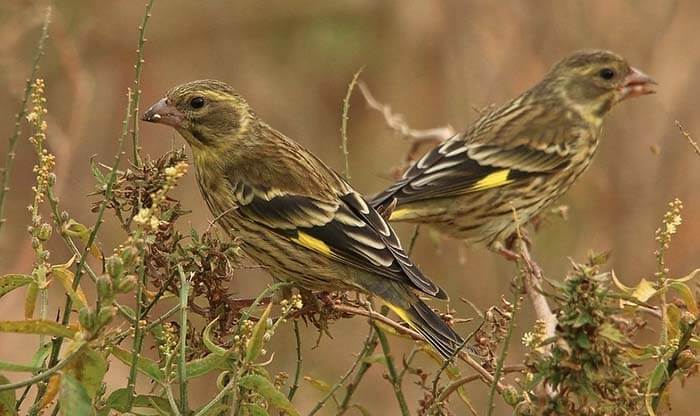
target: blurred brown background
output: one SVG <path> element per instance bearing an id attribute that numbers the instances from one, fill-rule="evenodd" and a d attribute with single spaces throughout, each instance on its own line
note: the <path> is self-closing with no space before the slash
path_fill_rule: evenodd
<path id="1" fill-rule="evenodd" d="M 232 83 L 266 121 L 310 149 L 337 170 L 342 168 L 339 133 L 342 99 L 353 73 L 363 66 L 362 78 L 380 101 L 391 104 L 416 129 L 450 124 L 460 131 L 476 118 L 473 108 L 502 102 L 534 84 L 560 57 L 580 48 L 604 48 L 616 51 L 660 82 L 657 95 L 626 102 L 610 114 L 596 161 L 562 201 L 571 208 L 568 222 L 553 218 L 535 237 L 534 254 L 550 278 L 562 279 L 569 265 L 568 256 L 581 261 L 589 250 L 613 250 L 610 265 L 628 285 L 654 273 L 654 233 L 669 201 L 677 197 L 685 202 L 684 222 L 668 256 L 673 273 L 680 276 L 700 265 L 697 236 L 700 232 L 700 160 L 673 123 L 677 119 L 700 140 L 700 119 L 697 115 L 700 65 L 700 2 L 689 1 L 539 1 L 535 2 L 445 1 L 209 1 L 157 0 L 147 34 L 141 109 L 162 96 L 168 88 L 191 79 L 216 78 Z M 55 1 L 51 35 L 40 73 L 46 80 L 49 112 L 49 147 L 56 155 L 62 205 L 76 219 L 90 226 L 95 220 L 85 196 L 93 190 L 88 158 L 111 162 L 133 72 L 137 27 L 143 14 L 143 1 L 95 2 Z M 456 299 L 463 295 L 484 310 L 507 294 L 514 266 L 480 248 L 466 248 L 456 241 L 437 241 L 423 231 L 415 251 L 414 259 Z M 0 3 L 0 138 L 10 134 L 42 16 L 42 5 L 27 0 Z M 353 185 L 364 193 L 376 192 L 388 184 L 388 172 L 400 162 L 409 145 L 388 130 L 379 114 L 367 108 L 358 92 L 352 99 L 348 134 Z M 0 236 L 1 273 L 30 271 L 32 260 L 25 229 L 29 217 L 25 208 L 31 197 L 33 154 L 24 136 L 19 143 L 6 224 Z M 354 318 L 333 326 L 333 336 L 313 349 L 316 331 L 306 328 L 304 336 L 304 373 L 331 382 L 337 379 L 351 363 L 367 332 L 365 320 Z M 398 410 L 389 384 L 381 378 L 381 367 L 374 366 L 356 398 L 374 414 L 393 414 Z M 145 124 L 140 126 L 145 154 L 156 156 L 184 142 L 169 129 Z M 200 197 L 192 174 L 187 176 L 176 193 L 195 214 L 188 216 L 192 226 L 203 231 L 210 216 Z M 278 331 L 273 369 L 291 369 L 295 354 L 289 326 Z M 28 360 L 28 338 L 1 335 L 0 360 Z M 270 280 L 258 271 L 240 272 L 236 289 L 242 296 L 254 294 Z M 672 391 L 673 414 L 689 414 L 695 384 Z M 2 319 L 21 318 L 21 292 L 0 301 Z M 533 322 L 529 303 L 525 305 L 510 360 L 517 360 L 522 350 L 517 339 Z M 308 410 L 322 394 L 306 384 L 295 400 L 302 411 Z M 107 252 L 125 236 L 110 222 L 101 235 Z M 468 386 L 476 407 L 483 409 L 488 390 L 480 383 Z M 126 370 L 115 364 L 111 387 L 126 385 Z M 409 381 L 405 385 L 412 410 L 421 396 Z M 67 254 L 58 243 L 51 254 L 53 262 L 63 262 Z M 452 305 L 461 317 L 474 314 L 459 300 Z M 214 396 L 212 384 L 199 383 L 201 398 Z M 407 351 L 411 343 L 394 339 L 395 352 Z M 410 237 L 411 227 L 397 226 L 404 240 Z M 49 316 L 54 314 L 61 298 L 53 295 Z M 3 138 L 0 151 L 3 156 L 7 145 Z M 459 328 L 466 334 L 473 326 Z"/>

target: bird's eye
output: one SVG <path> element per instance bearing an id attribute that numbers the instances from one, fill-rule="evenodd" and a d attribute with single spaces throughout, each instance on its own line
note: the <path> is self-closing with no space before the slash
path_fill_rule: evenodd
<path id="1" fill-rule="evenodd" d="M 599 75 L 602 79 L 607 80 L 611 80 L 615 75 L 615 71 L 609 68 L 604 68 L 600 70 Z"/>
<path id="2" fill-rule="evenodd" d="M 203 107 L 205 102 L 203 97 L 198 97 L 200 96 L 196 97 L 195 97 L 190 100 L 190 106 L 195 109 L 199 109 L 199 108 Z"/>

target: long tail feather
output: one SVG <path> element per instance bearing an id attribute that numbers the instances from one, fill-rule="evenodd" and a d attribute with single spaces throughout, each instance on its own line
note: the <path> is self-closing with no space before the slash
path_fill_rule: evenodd
<path id="1" fill-rule="evenodd" d="M 419 299 L 415 299 L 411 304 L 409 308 L 405 309 L 389 304 L 389 307 L 406 322 L 410 326 L 426 338 L 426 339 L 444 358 L 448 358 L 454 355 L 456 350 L 463 343 L 463 339 L 426 304 Z"/>

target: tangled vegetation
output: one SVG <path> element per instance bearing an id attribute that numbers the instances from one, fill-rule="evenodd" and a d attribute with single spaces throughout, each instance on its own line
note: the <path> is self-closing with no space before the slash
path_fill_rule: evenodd
<path id="1" fill-rule="evenodd" d="M 117 154 L 111 166 L 93 162 L 95 223 L 90 226 L 78 222 L 63 210 L 53 190 L 55 157 L 46 150 L 47 135 L 45 85 L 37 75 L 49 20 L 47 16 L 4 168 L 0 213 L 7 197 L 15 143 L 21 138 L 20 125 L 27 123 L 36 157 L 34 195 L 29 208 L 31 221 L 27 228 L 34 253 L 33 270 L 7 272 L 0 277 L 0 298 L 14 290 L 25 291 L 25 320 L 0 321 L 0 332 L 35 335 L 37 348 L 30 363 L 0 362 L 0 415 L 30 414 L 105 415 L 118 413 L 180 415 L 300 415 L 293 398 L 300 387 L 317 388 L 324 395 L 307 413 L 342 414 L 352 409 L 366 415 L 372 412 L 352 398 L 371 366 L 383 366 L 402 414 L 438 415 L 449 414 L 490 414 L 499 396 L 518 415 L 556 414 L 609 415 L 663 414 L 670 406 L 669 390 L 700 370 L 696 270 L 681 278 L 672 272 L 664 257 L 681 222 L 681 201 L 672 201 L 656 234 L 658 270 L 632 288 L 622 284 L 612 271 L 605 270 L 606 254 L 593 254 L 583 263 L 574 262 L 564 279 L 545 279 L 543 293 L 552 305 L 557 326 L 553 335 L 547 333 L 545 321 L 536 321 L 522 340 L 528 352 L 524 363 L 507 361 L 515 324 L 524 301 L 525 280 L 536 272 L 528 261 L 518 261 L 519 274 L 501 303 L 479 314 L 479 328 L 467 338 L 472 354 L 463 353 L 444 363 L 413 330 L 388 318 L 385 309 L 375 310 L 371 299 L 342 293 L 296 293 L 285 283 L 274 283 L 254 299 L 236 299 L 230 290 L 245 259 L 238 242 L 219 237 L 215 226 L 182 234 L 180 220 L 188 215 L 187 206 L 170 195 L 189 167 L 183 150 L 175 150 L 155 159 L 139 155 L 137 123 L 139 88 L 145 27 L 150 15 L 151 0 L 140 28 L 134 90 L 130 92 Z M 337 380 L 329 382 L 306 376 L 300 351 L 299 324 L 312 323 L 322 336 L 338 319 L 369 320 L 369 332 L 352 366 Z M 275 349 L 274 334 L 280 331 L 294 331 L 297 344 L 297 365 L 276 375 L 267 370 Z M 202 406 L 190 407 L 188 380 L 216 374 L 216 387 Z M 112 215 L 125 233 L 124 242 L 114 248 L 101 245 L 101 227 L 106 215 Z M 475 409 L 463 386 L 473 381 L 482 381 L 489 399 L 488 409 Z M 131 369 L 125 386 L 107 386 L 103 380 L 116 360 Z M 65 304 L 56 320 L 47 313 L 48 290 L 55 285 L 65 293 Z M 400 358 L 391 353 L 389 335 L 417 340 L 410 353 Z M 61 239 L 71 254 L 71 258 L 54 259 L 46 246 L 51 239 Z M 416 403 L 408 403 L 402 389 L 409 379 L 421 388 L 424 396 Z M 433 357 L 433 368 L 421 368 L 413 363 L 418 355 Z M 133 150 L 130 164 L 122 160 L 122 148 L 131 137 Z M 10 382 L 4 373 L 21 373 L 21 381 Z M 148 380 L 150 389 L 137 389 L 138 378 Z M 94 293 L 86 293 L 85 277 L 93 281 Z M 152 352 L 144 351 L 145 340 L 157 346 Z M 444 319 L 458 321 L 452 314 L 444 313 Z M 346 124 L 348 97 L 342 113 Z M 655 341 L 648 344 L 649 334 L 655 332 Z"/>

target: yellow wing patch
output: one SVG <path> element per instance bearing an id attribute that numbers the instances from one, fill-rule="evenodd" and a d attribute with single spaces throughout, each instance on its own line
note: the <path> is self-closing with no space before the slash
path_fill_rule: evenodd
<path id="1" fill-rule="evenodd" d="M 405 219 L 410 216 L 412 210 L 407 208 L 402 208 L 394 210 L 390 215 L 389 221 L 399 221 L 403 219 Z"/>
<path id="2" fill-rule="evenodd" d="M 298 232 L 297 238 L 293 238 L 292 240 L 301 245 L 315 251 L 327 256 L 330 257 L 333 255 L 331 248 L 327 244 L 320 240 L 312 236 L 302 232 Z"/>
<path id="3" fill-rule="evenodd" d="M 513 182 L 513 179 L 507 179 L 511 169 L 505 169 L 497 171 L 486 176 L 482 179 L 477 182 L 471 187 L 470 186 L 469 191 L 475 191 L 489 189 L 505 185 Z"/>

